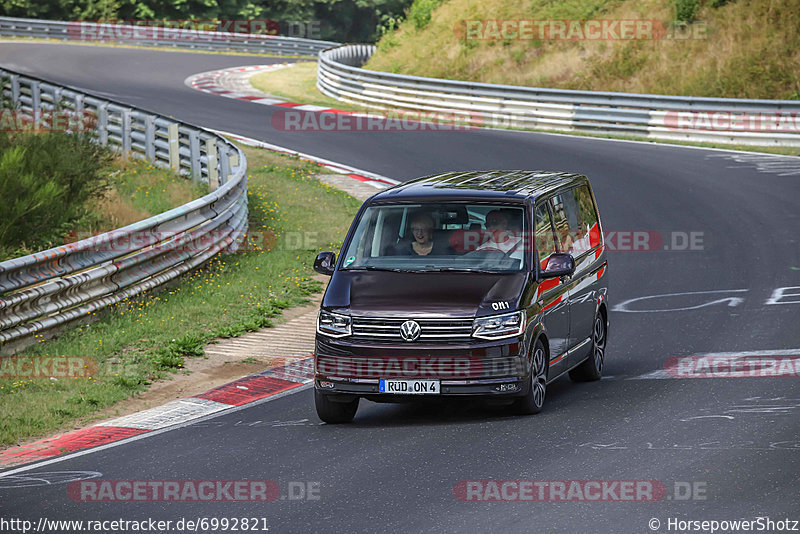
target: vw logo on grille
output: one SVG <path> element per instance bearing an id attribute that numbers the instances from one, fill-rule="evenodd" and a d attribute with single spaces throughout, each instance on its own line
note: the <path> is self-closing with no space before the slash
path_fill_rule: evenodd
<path id="1" fill-rule="evenodd" d="M 417 322 L 412 320 L 408 320 L 401 325 L 400 328 L 401 337 L 406 341 L 411 342 L 416 340 L 419 338 L 421 331 L 421 327 Z"/>

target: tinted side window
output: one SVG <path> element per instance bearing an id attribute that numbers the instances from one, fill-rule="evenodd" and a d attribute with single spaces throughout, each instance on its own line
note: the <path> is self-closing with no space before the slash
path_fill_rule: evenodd
<path id="1" fill-rule="evenodd" d="M 595 206 L 590 193 L 588 186 L 582 185 L 573 190 L 579 209 L 580 219 L 579 224 L 584 229 L 590 229 L 598 222 L 598 218 Z"/>
<path id="2" fill-rule="evenodd" d="M 597 212 L 588 186 L 582 185 L 556 195 L 552 198 L 552 207 L 554 215 L 554 221 L 559 249 L 563 252 L 568 252 L 576 256 L 591 249 L 600 243 L 600 235 Z"/>
<path id="3" fill-rule="evenodd" d="M 556 248 L 551 218 L 546 204 L 539 204 L 535 210 L 535 237 L 537 256 L 540 266 L 544 267 L 546 265 L 545 260 L 554 252 L 556 252 Z"/>
<path id="4" fill-rule="evenodd" d="M 601 244 L 601 236 L 598 213 L 589 188 L 586 184 L 577 187 L 573 190 L 575 198 L 579 211 L 579 219 L 575 246 L 582 251 L 589 250 Z"/>
<path id="5" fill-rule="evenodd" d="M 575 197 L 571 189 L 555 195 L 551 198 L 551 208 L 553 211 L 554 224 L 556 237 L 561 252 L 575 253 L 574 241 L 579 228 L 579 211 Z"/>

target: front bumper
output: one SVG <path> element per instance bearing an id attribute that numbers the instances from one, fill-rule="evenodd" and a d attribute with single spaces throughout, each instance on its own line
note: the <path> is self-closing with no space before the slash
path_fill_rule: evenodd
<path id="1" fill-rule="evenodd" d="M 315 388 L 324 394 L 342 394 L 365 397 L 375 400 L 383 400 L 391 402 L 409 400 L 407 401 L 435 398 L 446 396 L 515 396 L 525 394 L 530 381 L 513 377 L 480 381 L 440 381 L 441 393 L 434 395 L 406 395 L 388 394 L 379 392 L 378 379 L 340 379 L 336 380 L 317 376 L 315 380 Z"/>
<path id="2" fill-rule="evenodd" d="M 379 344 L 351 342 L 341 338 L 337 339 L 317 334 L 315 355 L 315 388 L 322 393 L 373 397 L 377 400 L 406 399 L 469 395 L 492 396 L 520 395 L 526 393 L 528 370 L 522 336 L 498 341 L 480 341 L 458 344 Z M 434 379 L 440 381 L 441 393 L 436 395 L 392 395 L 379 392 L 379 379 Z"/>

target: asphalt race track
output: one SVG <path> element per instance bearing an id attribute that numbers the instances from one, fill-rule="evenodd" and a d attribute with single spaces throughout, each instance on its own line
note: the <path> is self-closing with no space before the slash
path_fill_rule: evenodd
<path id="1" fill-rule="evenodd" d="M 670 357 L 723 352 L 768 354 L 778 350 L 800 355 L 800 294 L 800 257 L 800 159 L 763 156 L 737 161 L 727 152 L 533 133 L 488 130 L 423 132 L 284 132 L 275 130 L 269 121 L 276 108 L 208 95 L 184 86 L 183 79 L 195 73 L 234 66 L 269 63 L 283 59 L 68 45 L 0 43 L 0 65 L 202 125 L 262 140 L 401 180 L 440 171 L 502 168 L 563 170 L 588 174 L 593 184 L 610 245 L 626 249 L 626 232 L 648 232 L 650 250 L 609 252 L 611 327 L 603 381 L 576 385 L 564 377 L 549 387 L 544 413 L 530 417 L 508 417 L 501 408 L 458 402 L 386 406 L 363 401 L 352 426 L 325 426 L 316 418 L 310 389 L 200 422 L 25 472 L 94 471 L 105 480 L 275 480 L 286 495 L 290 482 L 319 483 L 319 499 L 279 499 L 270 503 L 88 503 L 71 501 L 63 485 L 0 488 L 0 516 L 60 519 L 103 519 L 263 517 L 271 532 L 357 531 L 512 532 L 650 532 L 650 518 L 659 519 L 665 532 L 668 520 L 800 519 L 800 391 L 796 377 L 677 379 L 657 373 Z M 654 480 L 663 483 L 668 494 L 659 502 L 459 502 L 453 486 L 465 480 Z M 688 484 L 703 489 L 686 501 L 674 492 Z M 685 237 L 695 232 L 694 250 L 684 249 Z M 623 302 L 625 309 L 640 312 L 612 311 Z M 630 302 L 645 296 L 674 295 Z"/>

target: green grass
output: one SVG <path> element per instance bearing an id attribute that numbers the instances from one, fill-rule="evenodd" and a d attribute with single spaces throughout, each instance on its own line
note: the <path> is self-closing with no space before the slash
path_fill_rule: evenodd
<path id="1" fill-rule="evenodd" d="M 245 149 L 248 158 L 250 222 L 251 232 L 263 232 L 260 246 L 232 255 L 220 256 L 164 292 L 127 300 L 99 321 L 76 329 L 60 338 L 37 343 L 24 352 L 26 356 L 63 357 L 83 356 L 96 359 L 99 370 L 90 378 L 39 379 L 27 380 L 0 379 L 0 443 L 10 445 L 89 421 L 98 411 L 147 388 L 150 383 L 182 369 L 186 358 L 202 356 L 202 345 L 217 337 L 227 337 L 269 326 L 282 309 L 305 302 L 310 295 L 320 290 L 321 284 L 311 278 L 313 261 L 318 250 L 337 250 L 360 202 L 312 177 L 318 166 L 289 157 L 253 149 Z"/>
<path id="2" fill-rule="evenodd" d="M 448 0 L 440 4 L 437 0 L 416 0 L 398 28 L 384 34 L 366 68 L 421 76 L 526 86 L 692 96 L 773 99 L 800 99 L 800 11 L 795 0 L 733 0 L 726 2 L 683 0 L 574 0 L 567 2 L 548 0 Z M 466 39 L 465 21 L 522 20 L 622 20 L 641 19 L 654 21 L 654 27 L 672 33 L 676 20 L 695 20 L 691 32 L 681 31 L 676 37 L 631 40 L 615 39 L 594 40 Z"/>
<path id="3" fill-rule="evenodd" d="M 348 104 L 322 94 L 316 87 L 317 71 L 317 62 L 298 62 L 294 66 L 261 73 L 251 77 L 250 82 L 253 87 L 263 92 L 283 98 L 293 102 L 323 106 L 338 109 L 363 111 L 363 108 Z"/>

